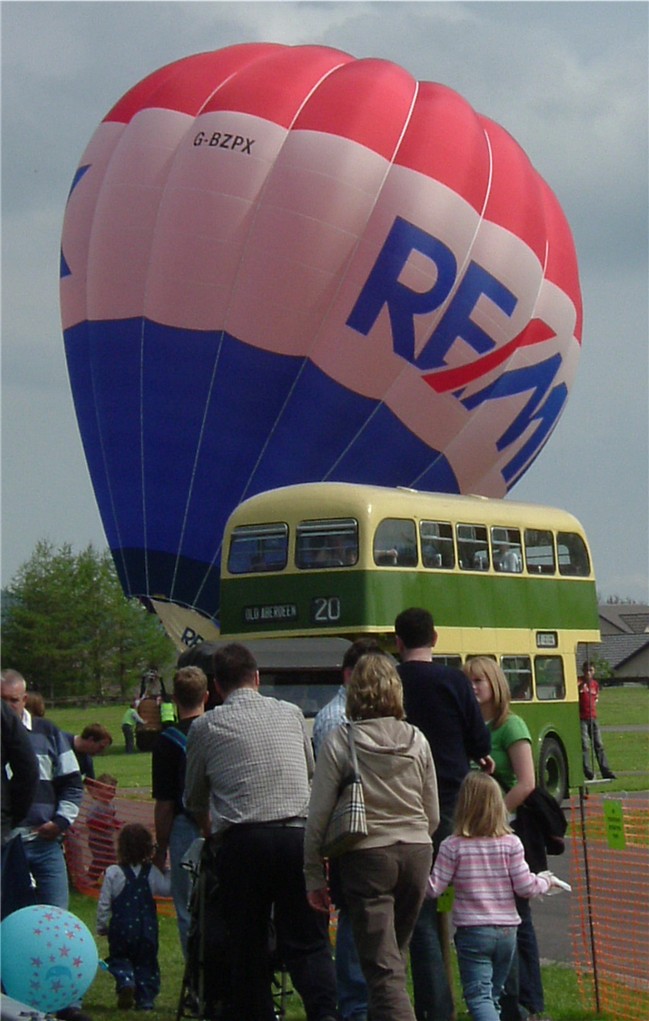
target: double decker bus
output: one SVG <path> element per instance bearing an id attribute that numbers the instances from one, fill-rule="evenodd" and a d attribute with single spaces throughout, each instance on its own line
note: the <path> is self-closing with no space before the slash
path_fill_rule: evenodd
<path id="1" fill-rule="evenodd" d="M 222 591 L 221 634 L 239 639 L 330 637 L 353 639 L 367 634 L 377 637 L 388 651 L 394 651 L 394 620 L 398 613 L 411 605 L 429 608 L 439 634 L 433 659 L 458 667 L 475 655 L 489 655 L 499 662 L 508 679 L 515 711 L 525 719 L 531 732 L 538 782 L 559 799 L 583 781 L 578 706 L 576 644 L 600 641 L 595 579 L 586 536 L 575 516 L 561 510 L 510 501 L 340 483 L 308 483 L 262 493 L 245 501 L 234 511 L 225 527 L 221 579 Z"/>

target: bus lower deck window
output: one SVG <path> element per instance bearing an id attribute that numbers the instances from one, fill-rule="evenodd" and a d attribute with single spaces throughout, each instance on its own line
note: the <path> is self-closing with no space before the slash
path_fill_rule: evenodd
<path id="1" fill-rule="evenodd" d="M 563 660 L 560 656 L 537 656 L 534 663 L 535 673 L 536 693 L 538 700 L 564 700 L 566 695 Z"/>

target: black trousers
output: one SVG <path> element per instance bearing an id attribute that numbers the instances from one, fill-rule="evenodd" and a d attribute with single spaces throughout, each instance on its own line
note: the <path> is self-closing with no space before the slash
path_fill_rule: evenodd
<path id="1" fill-rule="evenodd" d="M 308 1021 L 337 1016 L 335 974 L 328 934 L 328 917 L 315 911 L 308 905 L 303 874 L 303 828 L 264 825 L 256 826 L 234 827 L 226 833 L 216 859 L 216 869 L 222 892 L 221 907 L 227 927 L 231 956 L 232 1021 L 274 1021 L 271 979 L 277 961 L 282 961 L 303 1001 Z M 271 910 L 277 942 L 276 962 L 272 959 L 269 941 Z"/>

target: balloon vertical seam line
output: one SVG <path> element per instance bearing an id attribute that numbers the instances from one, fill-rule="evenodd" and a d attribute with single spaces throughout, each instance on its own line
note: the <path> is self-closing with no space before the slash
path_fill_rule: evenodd
<path id="1" fill-rule="evenodd" d="M 194 464 L 190 485 L 185 505 L 185 510 L 176 560 L 176 567 L 179 563 L 192 496 L 194 480 L 204 433 L 204 427 L 211 402 L 214 383 L 224 335 L 227 331 L 226 326 L 237 285 L 241 275 L 241 268 L 248 250 L 250 238 L 254 228 L 264 194 L 273 171 L 274 163 L 264 181 L 254 205 L 254 211 L 244 244 L 243 244 L 228 303 L 223 315 L 224 327 L 221 332 L 221 337 L 206 402 L 203 420 L 203 426 L 197 442 Z M 292 123 L 287 130 L 282 146 L 290 136 L 291 127 L 310 98 L 323 81 L 345 64 L 341 62 L 321 76 L 301 103 L 293 118 Z M 270 441 L 279 421 L 279 415 L 270 430 L 264 447 L 248 478 L 238 502 L 244 498 L 264 451 Z M 195 594 L 194 599 L 198 600 L 214 566 L 220 555 L 222 544 L 222 540 L 218 545 L 214 555 Z M 301 374 L 307 359 L 305 357 L 298 373 L 298 379 Z"/>
<path id="2" fill-rule="evenodd" d="M 194 483 L 198 470 L 199 457 L 207 422 L 207 418 L 219 363 L 221 355 L 225 331 L 221 330 L 204 408 L 199 435 L 196 445 L 190 480 L 189 490 L 185 505 L 178 546 L 170 590 L 170 597 L 173 596 L 179 566 L 181 559 L 181 552 L 185 534 Z M 207 569 L 203 580 L 194 597 L 197 600 L 209 575 L 212 564 Z"/>
<path id="3" fill-rule="evenodd" d="M 283 404 L 268 432 L 266 439 L 252 468 L 238 500 L 239 504 L 245 498 L 257 470 L 276 430 L 286 407 L 301 377 L 309 359 L 308 352 L 302 357 L 302 362 Z M 293 117 L 291 123 L 288 127 L 281 148 L 286 144 L 290 136 L 293 126 L 303 110 L 322 83 L 338 70 L 348 65 L 341 62 L 321 76 L 312 86 L 308 93 L 303 99 Z M 259 200 L 256 204 L 256 212 L 248 234 L 248 239 L 253 231 L 257 213 L 268 185 L 268 180 L 273 174 L 275 164 L 280 154 L 280 149 L 275 158 L 274 164 L 266 178 L 260 192 Z M 235 292 L 241 268 L 246 252 L 243 250 L 231 292 Z M 220 553 L 221 544 L 218 549 L 211 565 L 213 567 Z M 227 319 L 227 311 L 224 319 Z"/>
<path id="4" fill-rule="evenodd" d="M 149 578 L 148 535 L 146 512 L 146 475 L 144 465 L 144 360 L 144 324 L 141 334 L 140 373 L 140 428 L 141 484 L 143 519 L 145 584 L 148 595 L 150 589 Z M 173 597 L 178 570 L 181 560 L 181 551 L 184 538 L 196 471 L 207 413 L 211 398 L 212 387 L 210 386 L 206 400 L 202 426 L 197 442 L 192 473 L 183 516 L 183 521 L 175 559 L 169 598 Z M 185 134 L 192 130 L 197 117 L 202 113 L 206 106 L 222 88 L 236 76 L 240 69 L 235 69 L 203 99 L 198 111 L 191 119 L 191 124 Z M 169 174 L 168 172 L 161 194 L 161 201 L 156 214 L 156 223 L 152 232 L 152 244 L 155 237 L 163 198 L 169 183 Z M 212 374 L 213 381 L 220 357 L 221 344 L 219 344 Z M 149 277 L 147 272 L 147 279 L 145 283 L 143 299 L 145 308 Z"/>
<path id="5" fill-rule="evenodd" d="M 95 371 L 95 365 L 93 361 L 91 373 L 91 381 L 93 396 L 94 413 L 100 445 L 102 462 L 109 496 L 114 528 L 119 541 L 120 559 L 129 590 L 130 586 L 129 573 L 124 555 L 118 516 L 114 496 L 111 478 L 108 468 L 108 462 L 102 426 L 99 414 L 99 402 L 97 398 Z M 88 319 L 88 326 L 91 331 L 94 327 L 92 321 Z"/>
<path id="6" fill-rule="evenodd" d="M 467 247 L 466 255 L 462 265 L 458 269 L 455 282 L 449 294 L 448 298 L 442 306 L 442 310 L 447 307 L 452 297 L 456 292 L 462 277 L 462 273 L 466 267 L 481 227 L 485 219 L 486 211 L 492 187 L 494 167 L 493 160 L 493 151 L 490 139 L 486 128 L 482 124 L 482 129 L 489 157 L 487 182 L 483 201 L 476 226 L 470 243 Z M 422 478 L 432 469 L 441 455 L 437 451 L 436 454 L 422 471 L 407 484 L 411 487 L 416 488 Z M 451 444 L 446 447 L 445 452 L 458 441 L 471 422 L 467 415 L 466 422 L 454 437 Z"/>
<path id="7" fill-rule="evenodd" d="M 409 108 L 403 122 L 399 136 L 395 143 L 380 183 L 376 190 L 374 200 L 365 220 L 365 227 L 370 220 L 380 198 L 412 118 L 419 93 L 419 81 L 413 81 L 414 86 Z M 317 342 L 327 317 L 347 279 L 347 277 L 361 242 L 362 233 L 359 229 L 356 238 L 356 243 L 348 256 L 345 269 L 338 278 L 335 290 L 327 307 L 323 312 L 319 325 L 313 334 L 308 350 L 303 359 L 303 367 L 308 363 L 310 354 Z M 323 481 L 327 480 L 336 467 L 384 404 L 384 400 L 380 399 L 368 416 L 364 424 L 360 426 L 355 435 L 322 476 Z M 246 487 L 240 500 L 244 498 L 265 451 L 275 430 L 302 372 L 300 370 L 276 420 L 250 476 Z"/>
<path id="8" fill-rule="evenodd" d="M 146 511 L 146 493 L 145 458 L 144 441 L 144 364 L 145 320 L 143 320 L 140 332 L 140 466 L 144 545 L 143 544 L 144 560 L 145 582 L 147 595 L 150 591 L 149 576 L 148 533 Z M 146 295 L 147 285 L 145 284 L 144 304 L 146 308 Z"/>
<path id="9" fill-rule="evenodd" d="M 240 494 L 237 503 L 244 499 L 266 450 L 277 428 L 287 404 L 309 360 L 307 353 L 303 358 L 290 389 L 274 422 L 270 428 L 264 444 L 252 468 Z M 270 178 L 273 172 L 272 167 L 260 190 L 259 195 L 255 203 L 255 213 L 252 219 L 241 255 L 232 287 L 229 304 L 224 313 L 224 323 L 227 323 L 229 308 L 233 300 L 232 296 L 236 291 L 237 286 L 250 237 L 253 231 L 260 206 Z M 282 143 L 282 148 L 290 136 L 291 129 L 305 106 L 322 83 L 338 70 L 345 67 L 347 63 L 341 62 L 330 69 L 315 82 L 306 97 L 305 96 L 286 131 L 285 137 Z M 202 581 L 194 598 L 198 600 L 213 568 L 218 560 L 222 549 L 221 539 L 206 570 Z M 187 502 L 187 509 L 191 498 L 191 488 Z M 212 396 L 210 391 L 208 403 Z"/>

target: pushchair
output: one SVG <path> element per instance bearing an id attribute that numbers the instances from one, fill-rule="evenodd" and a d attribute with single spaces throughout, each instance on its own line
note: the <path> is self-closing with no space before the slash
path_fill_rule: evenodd
<path id="1" fill-rule="evenodd" d="M 200 1019 L 204 1021 L 220 1021 L 231 1016 L 228 1012 L 229 992 L 228 932 L 220 907 L 221 892 L 217 876 L 214 849 L 210 841 L 197 837 L 184 856 L 182 864 L 190 872 L 191 884 L 190 907 L 190 923 L 188 935 L 188 951 L 176 1016 L 176 1021 L 183 1018 Z M 274 929 L 271 921 L 269 936 L 275 1016 L 278 1021 L 285 1019 L 287 1001 L 291 993 L 286 970 L 278 961 Z"/>

